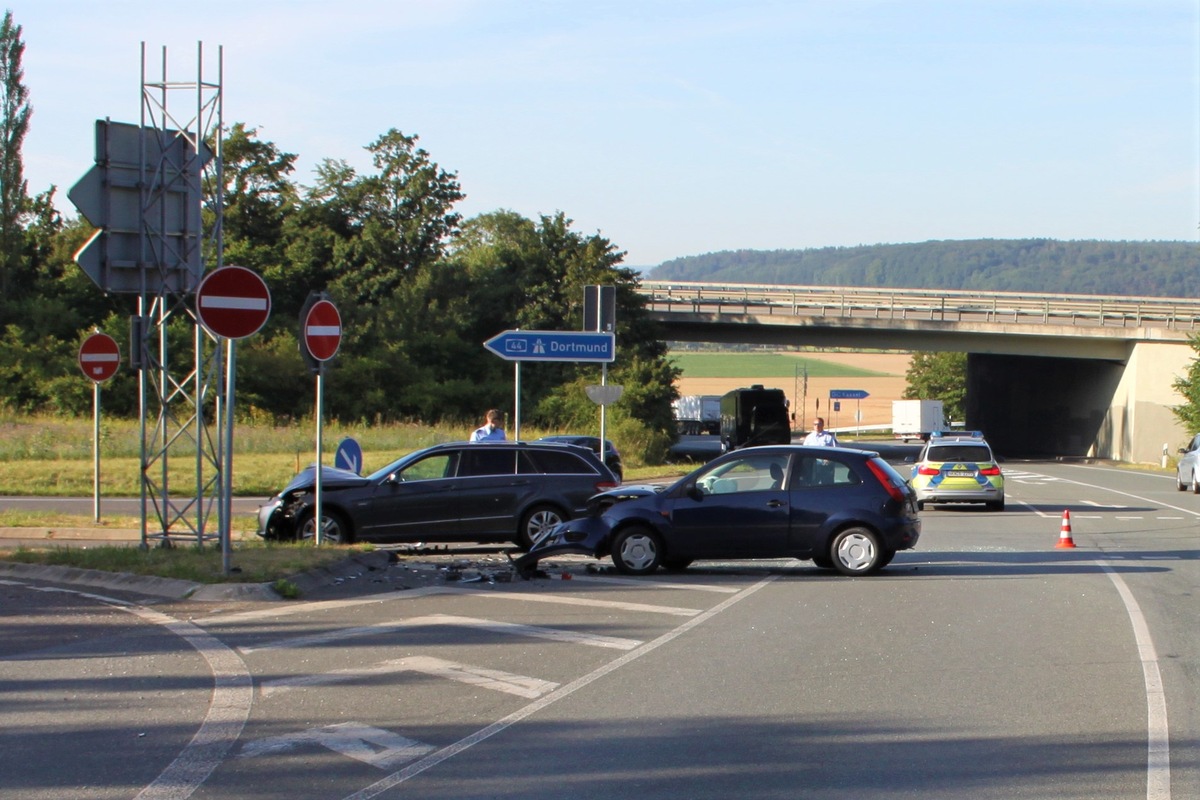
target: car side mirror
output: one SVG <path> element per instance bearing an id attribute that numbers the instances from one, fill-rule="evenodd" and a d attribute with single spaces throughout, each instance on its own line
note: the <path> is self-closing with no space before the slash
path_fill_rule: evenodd
<path id="1" fill-rule="evenodd" d="M 696 483 L 690 483 L 685 490 L 685 494 L 690 498 L 694 500 L 699 500 L 704 497 L 704 493 Z"/>

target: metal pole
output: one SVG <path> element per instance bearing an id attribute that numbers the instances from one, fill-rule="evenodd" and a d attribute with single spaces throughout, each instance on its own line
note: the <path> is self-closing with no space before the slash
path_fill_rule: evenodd
<path id="1" fill-rule="evenodd" d="M 322 528 L 322 483 L 323 419 L 323 363 L 318 369 L 316 375 L 316 469 L 314 483 L 314 545 L 319 546 L 322 542 L 321 532 Z"/>
<path id="2" fill-rule="evenodd" d="M 520 375 L 520 360 L 514 363 L 514 383 L 515 387 L 514 410 L 514 440 L 520 441 L 520 396 L 521 392 Z"/>
<path id="3" fill-rule="evenodd" d="M 222 564 L 223 574 L 229 575 L 231 571 L 231 525 L 232 459 L 234 424 L 235 361 L 236 357 L 235 341 L 227 338 L 226 343 L 227 360 L 226 383 L 226 397 L 224 407 L 225 439 L 223 472 L 220 483 L 218 500 L 219 512 L 219 527 L 222 551 Z"/>
<path id="4" fill-rule="evenodd" d="M 603 403 L 600 404 L 600 458 L 602 463 L 605 462 L 606 454 L 606 405 Z M 602 363 L 602 386 L 607 386 L 607 363 Z"/>
<path id="5" fill-rule="evenodd" d="M 94 522 L 99 523 L 101 516 L 100 489 L 100 417 L 101 391 L 99 382 L 94 382 L 94 418 L 93 422 L 94 478 L 93 484 L 94 494 L 93 498 Z"/>

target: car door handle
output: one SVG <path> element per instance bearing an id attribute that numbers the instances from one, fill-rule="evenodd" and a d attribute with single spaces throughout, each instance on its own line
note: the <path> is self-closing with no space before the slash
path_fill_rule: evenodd
<path id="1" fill-rule="evenodd" d="M 775 508 L 784 507 L 788 504 L 784 501 L 780 500 L 770 500 L 767 504 L 769 508 Z"/>

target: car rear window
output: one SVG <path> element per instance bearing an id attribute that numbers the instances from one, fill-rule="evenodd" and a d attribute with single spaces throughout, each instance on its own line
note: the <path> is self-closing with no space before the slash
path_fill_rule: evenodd
<path id="1" fill-rule="evenodd" d="M 791 485 L 792 489 L 799 488 L 858 485 L 863 482 L 848 464 L 834 458 L 807 456 L 797 458 L 793 471 Z"/>
<path id="2" fill-rule="evenodd" d="M 498 447 L 494 445 L 485 444 L 463 449 L 462 453 L 458 477 L 473 477 L 497 475 L 511 475 L 516 473 L 516 461 L 517 451 L 510 448 Z"/>
<path id="3" fill-rule="evenodd" d="M 934 462 L 960 461 L 967 462 L 986 462 L 992 460 L 989 448 L 985 446 L 975 445 L 949 445 L 929 448 L 927 460 Z"/>
<path id="4" fill-rule="evenodd" d="M 523 473 L 550 474 L 595 474 L 595 470 L 582 458 L 572 453 L 565 451 L 543 450 L 530 450 L 523 454 L 526 458 L 522 459 L 519 470 Z"/>

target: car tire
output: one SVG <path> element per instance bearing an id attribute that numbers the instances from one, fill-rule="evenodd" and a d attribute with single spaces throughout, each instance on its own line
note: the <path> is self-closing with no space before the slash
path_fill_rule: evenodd
<path id="1" fill-rule="evenodd" d="M 836 569 L 844 575 L 855 576 L 871 574 L 882 568 L 884 551 L 876 534 L 868 528 L 858 526 L 845 529 L 834 536 L 830 544 L 830 556 Z"/>
<path id="2" fill-rule="evenodd" d="M 1186 491 L 1189 487 L 1183 480 L 1181 475 L 1177 470 L 1177 491 L 1182 492 Z"/>
<path id="3" fill-rule="evenodd" d="M 350 526 L 344 515 L 335 510 L 326 510 L 322 508 L 321 544 L 327 544 L 338 545 L 351 543 L 353 539 Z M 314 510 L 310 507 L 301 516 L 297 524 L 298 537 L 299 541 L 314 542 Z"/>
<path id="4" fill-rule="evenodd" d="M 828 570 L 834 569 L 834 564 L 832 559 L 827 555 L 813 555 L 812 560 L 815 566 L 821 569 Z"/>
<path id="5" fill-rule="evenodd" d="M 892 549 L 885 549 L 880 560 L 879 568 L 885 567 L 891 563 L 895 556 L 897 551 Z"/>
<path id="6" fill-rule="evenodd" d="M 986 504 L 987 509 L 991 511 L 1004 511 L 1005 507 L 1005 500 L 1000 500 L 998 501 L 993 501 Z"/>
<path id="7" fill-rule="evenodd" d="M 918 511 L 923 511 L 925 508 L 925 501 L 917 501 L 916 505 Z"/>
<path id="8" fill-rule="evenodd" d="M 1189 486 L 1190 490 L 1193 494 L 1200 494 L 1200 478 L 1194 470 L 1193 472 L 1191 481 Z"/>
<path id="9" fill-rule="evenodd" d="M 612 543 L 610 555 L 617 571 L 623 574 L 636 576 L 652 574 L 663 563 L 664 548 L 660 537 L 648 528 L 638 526 L 624 529 L 617 534 Z"/>
<path id="10" fill-rule="evenodd" d="M 515 543 L 521 548 L 527 551 L 543 536 L 553 527 L 569 519 L 569 515 L 552 505 L 543 504 L 535 506 L 527 511 L 522 517 Z"/>

